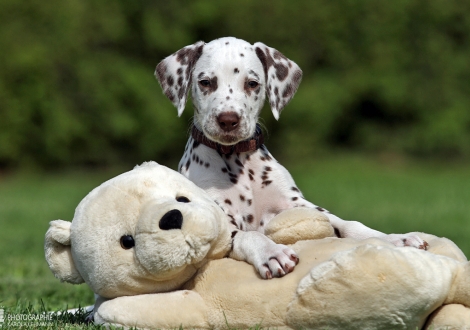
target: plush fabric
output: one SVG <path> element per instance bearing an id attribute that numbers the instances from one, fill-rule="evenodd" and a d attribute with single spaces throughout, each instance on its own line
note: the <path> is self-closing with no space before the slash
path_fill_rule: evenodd
<path id="1" fill-rule="evenodd" d="M 45 242 L 46 259 L 53 274 L 60 280 L 76 284 L 86 282 L 98 296 L 95 306 L 94 319 L 96 323 L 130 327 L 172 329 L 182 326 L 188 329 L 201 329 L 234 327 L 247 328 L 259 324 L 264 327 L 283 329 L 311 328 L 317 329 L 461 329 L 470 320 L 470 265 L 461 250 L 450 240 L 423 233 L 417 233 L 430 244 L 427 251 L 406 247 L 398 247 L 376 238 L 361 240 L 335 238 L 327 218 L 317 210 L 300 208 L 286 211 L 278 215 L 267 225 L 266 234 L 278 243 L 290 244 L 301 259 L 293 272 L 281 278 L 262 280 L 251 265 L 225 257 L 231 249 L 231 234 L 226 216 L 207 194 L 178 173 L 150 161 L 102 184 L 85 197 L 77 208 L 72 222 L 57 220 L 50 223 Z"/>

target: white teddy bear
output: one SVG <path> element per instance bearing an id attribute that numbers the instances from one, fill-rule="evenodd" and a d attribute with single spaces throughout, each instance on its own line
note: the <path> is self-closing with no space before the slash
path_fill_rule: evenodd
<path id="1" fill-rule="evenodd" d="M 377 238 L 360 240 L 332 238 L 333 231 L 326 217 L 315 210 L 299 208 L 284 212 L 269 223 L 268 235 L 278 243 L 291 244 L 301 260 L 295 270 L 286 276 L 269 280 L 262 280 L 251 265 L 225 257 L 231 250 L 231 237 L 226 216 L 205 192 L 178 173 L 154 162 L 148 162 L 110 180 L 93 190 L 78 205 L 72 222 L 57 220 L 50 223 L 45 242 L 45 255 L 50 268 L 59 280 L 77 284 L 86 282 L 99 297 L 94 310 L 94 323 L 141 328 L 169 328 L 201 329 L 234 327 L 247 328 L 259 324 L 263 327 L 329 329 L 464 329 L 470 324 L 470 265 L 460 250 L 450 240 L 420 233 L 429 244 L 429 251 L 405 247 L 399 248 Z"/>

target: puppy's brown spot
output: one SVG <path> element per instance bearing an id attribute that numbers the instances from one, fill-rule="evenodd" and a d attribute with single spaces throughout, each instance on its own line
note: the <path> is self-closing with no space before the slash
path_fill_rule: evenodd
<path id="1" fill-rule="evenodd" d="M 262 184 L 263 184 L 262 188 L 264 188 L 264 187 L 269 185 L 273 182 L 270 180 L 266 180 L 268 181 L 263 181 Z"/>
<path id="2" fill-rule="evenodd" d="M 168 76 L 167 78 L 167 82 L 169 86 L 173 86 L 174 82 L 174 78 L 172 76 Z"/>
<path id="3" fill-rule="evenodd" d="M 274 66 L 276 70 L 276 77 L 281 81 L 285 80 L 285 79 L 287 76 L 289 71 L 288 67 L 281 63 L 275 63 Z"/>

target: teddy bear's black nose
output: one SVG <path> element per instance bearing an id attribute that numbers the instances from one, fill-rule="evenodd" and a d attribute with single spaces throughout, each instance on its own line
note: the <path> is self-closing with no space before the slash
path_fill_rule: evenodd
<path id="1" fill-rule="evenodd" d="M 181 229 L 183 221 L 183 217 L 182 213 L 178 210 L 177 209 L 173 209 L 164 214 L 159 223 L 159 227 L 163 230 L 177 229 Z"/>

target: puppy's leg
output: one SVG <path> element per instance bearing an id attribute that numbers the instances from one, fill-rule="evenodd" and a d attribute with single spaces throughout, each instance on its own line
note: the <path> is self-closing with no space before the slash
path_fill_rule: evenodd
<path id="1" fill-rule="evenodd" d="M 245 261 L 253 265 L 263 279 L 268 279 L 275 277 L 281 277 L 292 271 L 299 261 L 298 257 L 294 250 L 284 245 L 275 243 L 261 233 L 256 231 L 234 231 L 235 235 L 233 238 L 233 246 L 232 251 L 229 256 L 237 260 Z"/>
<path id="2" fill-rule="evenodd" d="M 386 234 L 370 228 L 359 222 L 355 221 L 345 221 L 331 214 L 326 214 L 330 220 L 335 232 L 338 237 L 350 237 L 358 239 L 363 239 L 371 237 L 376 237 L 390 242 L 396 246 L 409 246 L 426 250 L 428 244 L 422 239 L 414 233 L 400 234 Z"/>

